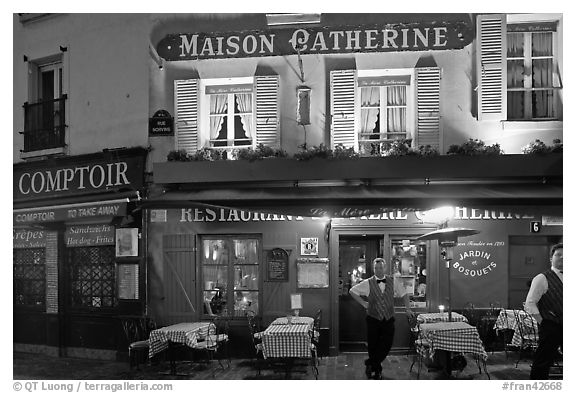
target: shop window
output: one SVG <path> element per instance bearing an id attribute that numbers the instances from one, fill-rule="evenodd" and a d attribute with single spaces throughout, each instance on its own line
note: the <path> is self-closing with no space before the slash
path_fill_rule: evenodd
<path id="1" fill-rule="evenodd" d="M 27 249 L 13 249 L 13 301 L 15 306 L 44 306 L 46 302 L 46 285 L 45 262 L 45 248 L 31 248 Z"/>
<path id="2" fill-rule="evenodd" d="M 558 119 L 559 96 L 558 77 L 556 70 L 557 62 L 555 54 L 556 31 L 529 31 L 535 28 L 534 24 L 525 25 L 521 24 L 507 24 L 507 43 L 507 114 L 508 120 L 553 120 Z"/>
<path id="3" fill-rule="evenodd" d="M 202 238 L 201 262 L 203 311 L 203 315 L 226 315 L 238 317 L 244 316 L 246 311 L 251 310 L 258 315 L 259 309 L 259 300 L 260 262 L 261 258 L 260 239 L 248 237 L 217 236 L 219 237 Z"/>
<path id="4" fill-rule="evenodd" d="M 398 296 L 399 287 L 403 286 L 405 291 L 409 294 L 411 300 L 417 308 L 423 308 L 427 307 L 427 255 L 426 245 L 415 241 L 405 237 L 401 238 L 391 238 L 391 264 L 390 262 L 391 275 L 394 276 L 395 286 L 395 306 L 403 306 L 402 298 Z"/>
<path id="5" fill-rule="evenodd" d="M 116 292 L 115 246 L 101 246 L 99 247 L 76 247 L 67 249 L 66 268 L 68 273 L 69 289 L 69 300 L 72 307 L 87 309 L 102 309 L 115 307 L 117 303 Z"/>
<path id="6" fill-rule="evenodd" d="M 24 105 L 25 124 L 24 129 L 24 153 L 35 151 L 58 148 L 63 148 L 65 144 L 65 102 L 67 97 L 63 92 L 63 69 L 61 55 L 38 61 L 29 63 L 29 84 L 28 101 Z"/>

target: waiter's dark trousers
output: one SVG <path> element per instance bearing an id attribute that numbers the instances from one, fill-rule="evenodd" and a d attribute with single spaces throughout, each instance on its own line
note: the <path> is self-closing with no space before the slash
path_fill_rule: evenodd
<path id="1" fill-rule="evenodd" d="M 549 378 L 549 372 L 551 367 L 558 352 L 558 348 L 563 345 L 563 328 L 561 323 L 557 323 L 544 318 L 539 326 L 539 344 L 535 354 L 530 376 L 531 379 L 543 380 Z"/>
<path id="2" fill-rule="evenodd" d="M 366 319 L 367 325 L 367 334 L 368 352 L 369 358 L 365 363 L 371 365 L 374 372 L 380 373 L 382 370 L 381 364 L 388 354 L 392 346 L 395 330 L 394 317 L 380 321 L 367 315 Z"/>

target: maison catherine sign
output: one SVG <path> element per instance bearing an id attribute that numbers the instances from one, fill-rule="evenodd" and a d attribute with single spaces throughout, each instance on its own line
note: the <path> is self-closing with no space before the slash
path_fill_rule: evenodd
<path id="1" fill-rule="evenodd" d="M 290 29 L 213 33 L 189 33 L 169 34 L 160 41 L 156 48 L 159 56 L 169 61 L 207 59 L 276 56 L 299 54 L 316 54 L 372 52 L 411 51 L 461 49 L 472 41 L 474 34 L 470 25 L 464 22 L 422 22 L 420 23 L 376 25 L 370 26 L 325 27 Z"/>
<path id="2" fill-rule="evenodd" d="M 64 165 L 47 165 L 43 167 L 31 166 L 15 167 L 13 179 L 13 198 L 15 202 L 44 198 L 77 195 L 106 191 L 137 190 L 143 186 L 143 169 L 144 161 L 143 157 L 118 157 L 102 155 L 101 159 L 78 161 Z"/>

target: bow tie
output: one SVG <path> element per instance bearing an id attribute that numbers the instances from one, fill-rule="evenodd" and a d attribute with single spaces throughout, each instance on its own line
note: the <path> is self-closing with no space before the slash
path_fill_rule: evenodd
<path id="1" fill-rule="evenodd" d="M 385 283 L 386 279 L 385 278 L 383 279 L 378 279 L 376 280 L 378 285 L 380 283 Z"/>

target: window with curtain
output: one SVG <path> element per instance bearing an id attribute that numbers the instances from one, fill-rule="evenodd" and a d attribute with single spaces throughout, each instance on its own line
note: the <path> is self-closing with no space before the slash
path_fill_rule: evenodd
<path id="1" fill-rule="evenodd" d="M 507 114 L 508 120 L 553 120 L 558 119 L 560 102 L 558 93 L 560 88 L 554 49 L 556 31 L 535 31 L 534 25 L 508 25 L 507 40 Z"/>
<path id="2" fill-rule="evenodd" d="M 387 75 L 381 76 L 359 77 L 358 84 L 360 103 L 360 126 L 358 139 L 361 152 L 373 154 L 377 153 L 380 147 L 380 143 L 400 139 L 411 139 L 411 130 L 409 123 L 410 102 L 409 97 L 411 87 L 409 75 Z"/>
<path id="3" fill-rule="evenodd" d="M 260 248 L 260 239 L 252 237 L 227 236 L 205 237 L 202 241 L 202 258 L 201 258 L 203 315 L 221 315 L 241 317 L 249 310 L 257 314 L 259 310 Z"/>
<path id="4" fill-rule="evenodd" d="M 220 149 L 228 149 L 253 146 L 255 135 L 254 112 L 254 92 L 251 84 L 236 84 L 234 85 L 207 85 L 205 93 L 207 105 L 209 108 L 209 135 L 205 135 L 205 146 Z"/>

